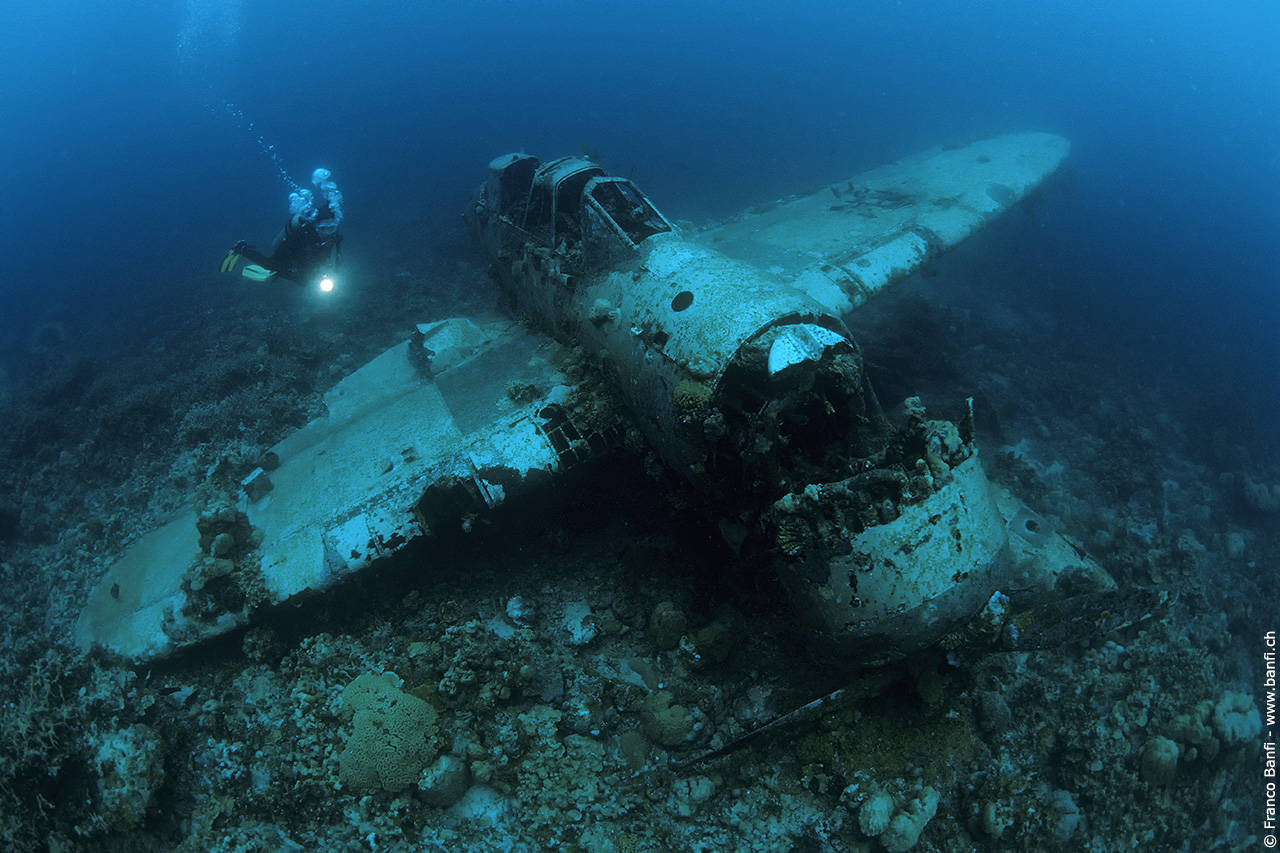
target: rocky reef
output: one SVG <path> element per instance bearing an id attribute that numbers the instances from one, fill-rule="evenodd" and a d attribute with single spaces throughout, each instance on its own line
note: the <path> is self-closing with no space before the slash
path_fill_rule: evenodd
<path id="1" fill-rule="evenodd" d="M 946 305 L 923 301 L 908 285 L 859 316 L 871 378 L 886 401 L 919 394 L 931 410 L 958 416 L 973 395 L 977 443 L 993 474 L 1134 592 L 1126 608 L 1062 614 L 1011 605 L 1026 645 L 944 643 L 880 669 L 815 656 L 792 615 L 779 609 L 775 578 L 737 571 L 723 542 L 641 458 L 625 454 L 566 494 L 549 494 L 535 512 L 482 520 L 468 533 L 408 549 L 383 569 L 183 657 L 140 668 L 72 649 L 69 628 L 91 582 L 127 541 L 193 495 L 206 509 L 208 564 L 191 582 L 212 585 L 252 538 L 218 502 L 278 438 L 310 415 L 322 389 L 401 332 L 404 279 L 371 285 L 363 324 L 281 313 L 264 320 L 230 310 L 215 329 L 193 320 L 137 349 L 92 359 L 67 355 L 68 337 L 5 389 L 13 410 L 0 457 L 0 577 L 7 616 L 0 624 L 0 846 L 16 850 L 731 850 L 952 851 L 1252 848 L 1261 789 L 1242 768 L 1259 767 L 1260 619 L 1279 598 L 1280 520 L 1271 504 L 1280 475 L 1265 446 L 1228 446 L 1211 424 L 1165 415 L 1182 404 L 1164 385 L 1097 365 L 1044 330 L 1016 287 L 1003 295 L 954 271 L 982 261 L 978 243 L 930 274 L 953 282 Z M 439 258 L 414 289 L 459 295 L 485 292 L 484 272 Z M 824 695 L 833 698 L 736 747 L 738 739 Z M 1079 611 L 1098 601 L 1063 591 Z M 433 317 L 441 301 L 409 306 Z"/>

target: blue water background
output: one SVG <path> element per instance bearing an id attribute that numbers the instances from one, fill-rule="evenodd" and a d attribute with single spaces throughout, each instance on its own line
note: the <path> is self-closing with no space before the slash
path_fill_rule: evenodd
<path id="1" fill-rule="evenodd" d="M 301 181 L 317 164 L 331 167 L 347 198 L 347 249 L 370 280 L 394 274 L 379 261 L 413 242 L 446 249 L 461 244 L 458 215 L 490 156 L 519 148 L 548 157 L 585 150 L 599 154 L 612 171 L 634 177 L 669 216 L 702 221 L 772 197 L 845 177 L 923 147 L 1002 131 L 1032 129 L 1063 133 L 1074 142 L 1069 179 L 1018 248 L 1044 276 L 1025 282 L 1028 301 L 1052 290 L 1055 309 L 1098 335 L 1079 342 L 1104 354 L 1119 337 L 1155 362 L 1186 364 L 1188 384 L 1235 388 L 1256 406 L 1274 402 L 1280 326 L 1280 5 L 1261 2 L 774 2 L 392 2 L 234 2 L 230 0 L 50 0 L 3 4 L 0 97 L 0 365 L 44 321 L 61 321 L 87 348 L 145 333 L 146 319 L 171 308 L 212 313 L 246 292 L 213 272 L 226 247 L 241 237 L 266 244 L 286 214 L 281 167 Z"/>

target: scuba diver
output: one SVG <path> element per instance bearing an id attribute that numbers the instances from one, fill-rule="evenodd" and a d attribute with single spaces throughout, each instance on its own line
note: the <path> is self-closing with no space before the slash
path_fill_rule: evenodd
<path id="1" fill-rule="evenodd" d="M 300 188 L 289 195 L 290 218 L 273 243 L 271 255 L 266 254 L 241 240 L 226 255 L 220 266 L 220 272 L 232 272 L 242 258 L 250 261 L 241 269 L 241 275 L 256 281 L 267 281 L 278 276 L 302 284 L 318 283 L 322 290 L 331 290 L 340 255 L 342 211 L 342 196 L 328 169 L 318 168 L 312 173 L 313 189 Z"/>

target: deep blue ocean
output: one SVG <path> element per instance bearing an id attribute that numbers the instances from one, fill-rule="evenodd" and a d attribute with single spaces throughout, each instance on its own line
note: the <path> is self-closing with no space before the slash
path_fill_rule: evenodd
<path id="1" fill-rule="evenodd" d="M 790 850 L 881 849 L 1254 850 L 1274 799 L 1275 664 L 1280 461 L 1271 445 L 1280 409 L 1280 10 L 1278 0 L 633 0 L 623 3 L 559 0 L 4 0 L 0 5 L 0 730 L 0 848 L 7 850 L 483 849 Z M 799 491 L 774 515 L 713 516 L 648 455 L 575 470 L 535 517 L 457 515 L 438 537 L 335 589 L 268 609 L 256 529 L 242 509 L 271 489 L 281 439 L 323 413 L 320 395 L 423 322 L 489 308 L 498 299 L 460 217 L 492 158 L 521 149 L 544 159 L 583 152 L 638 185 L 670 220 L 700 228 L 772 199 L 835 183 L 922 150 L 1020 130 L 1060 134 L 1072 142 L 1066 166 L 1015 211 L 846 318 L 862 347 L 863 391 L 916 431 L 923 397 L 932 416 L 966 422 L 1012 509 L 963 521 L 1002 550 L 1056 547 L 1117 583 L 1100 592 L 1064 569 L 1046 603 L 1011 573 L 992 597 L 970 623 L 882 672 L 829 653 L 748 553 L 769 525 L 770 567 L 853 544 L 848 527 L 889 526 L 894 500 L 872 504 L 857 472 L 828 492 L 831 514 L 802 516 Z M 288 194 L 327 167 L 344 195 L 342 286 L 334 298 L 219 273 L 219 262 L 239 239 L 266 248 L 288 217 Z M 250 629 L 135 667 L 95 649 L 93 614 L 144 613 L 136 624 L 179 645 L 246 613 Z M 932 448 L 950 434 L 931 420 L 928 449 L 878 461 L 926 500 L 954 476 Z M 137 538 L 175 514 L 200 551 L 184 564 Z M 376 701 L 417 716 L 405 750 L 359 718 Z M 432 469 L 414 516 L 454 500 L 456 482 Z M 324 533 L 324 554 L 352 540 L 381 497 Z M 599 385 L 580 349 L 554 368 L 586 392 Z M 618 411 L 585 394 L 586 426 L 620 434 Z M 321 434 L 335 471 L 366 434 Z M 371 459 L 383 475 L 417 461 L 413 446 Z M 279 506 L 319 480 L 277 474 Z M 390 748 L 406 779 L 370 781 L 379 759 Z M 919 565 L 959 586 L 968 573 L 925 555 Z M 671 399 L 687 416 L 711 399 L 678 386 Z M 688 423 L 715 448 L 718 410 Z M 500 406 L 541 389 L 507 382 Z M 822 474 L 855 471 L 795 452 Z M 888 447 L 907 454 L 906 426 Z"/>
<path id="2" fill-rule="evenodd" d="M 1280 361 L 1280 267 L 1275 250 L 1280 229 L 1280 7 L 1263 2 L 815 2 L 572 2 L 370 3 L 123 0 L 114 4 L 53 0 L 4 4 L 0 139 L 0 348 L 11 350 L 44 321 L 128 336 L 131 323 L 176 296 L 215 309 L 229 295 L 213 273 L 224 249 L 240 237 L 267 243 L 286 215 L 283 170 L 301 182 L 317 164 L 332 168 L 347 198 L 346 249 L 375 269 L 388 240 L 458 241 L 457 217 L 490 156 L 521 148 L 545 157 L 585 150 L 639 183 L 669 216 L 699 221 L 856 172 L 925 147 L 1008 130 L 1049 130 L 1072 139 L 1070 193 L 1048 209 L 1040 243 L 1019 250 L 1043 255 L 1046 281 L 1027 283 L 1029 299 L 1042 287 L 1076 295 L 1055 304 L 1094 317 L 1107 334 L 1150 339 L 1152 359 L 1185 359 L 1192 376 L 1226 377 L 1257 404 L 1265 401 Z"/>

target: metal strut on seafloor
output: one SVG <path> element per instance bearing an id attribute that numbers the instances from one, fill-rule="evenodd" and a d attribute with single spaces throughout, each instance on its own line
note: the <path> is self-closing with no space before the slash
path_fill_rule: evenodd
<path id="1" fill-rule="evenodd" d="M 929 643 L 986 612 L 1001 587 L 1049 591 L 1068 573 L 1078 588 L 1107 589 L 1111 578 L 1008 493 L 987 482 L 968 431 L 907 405 L 899 423 L 888 424 L 863 374 L 861 353 L 842 318 L 887 286 L 1005 212 L 1055 172 L 1069 152 L 1066 140 L 1049 134 L 1021 132 L 930 150 L 808 193 L 761 205 L 702 233 L 684 233 L 634 185 L 577 156 L 544 162 L 523 153 L 496 158 L 466 216 L 517 317 L 454 318 L 429 324 L 347 377 L 325 396 L 327 413 L 272 448 L 231 505 L 187 511 L 133 545 L 96 587 L 78 625 L 78 639 L 138 660 L 158 657 L 245 624 L 271 606 L 331 587 L 419 538 L 471 525 L 494 507 L 554 487 L 560 472 L 589 462 L 629 427 L 642 434 L 658 458 L 685 480 L 741 558 L 769 560 L 817 643 L 865 663 L 882 662 Z"/>

